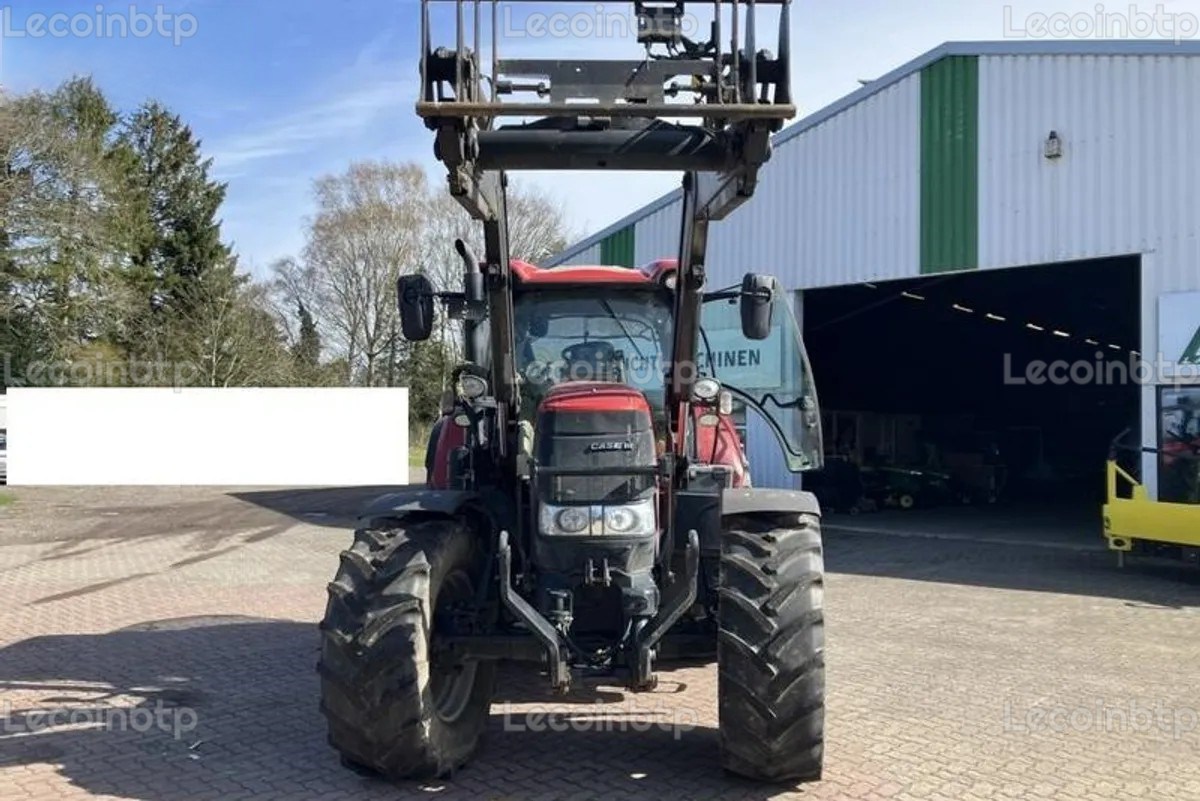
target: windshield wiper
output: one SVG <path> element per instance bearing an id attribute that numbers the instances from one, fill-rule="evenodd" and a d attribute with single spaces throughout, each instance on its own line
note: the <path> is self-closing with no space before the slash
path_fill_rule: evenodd
<path id="1" fill-rule="evenodd" d="M 635 341 L 630 334 L 622 321 L 615 313 L 610 303 L 607 299 L 601 299 L 601 304 L 604 309 L 617 323 L 625 337 L 633 347 L 639 359 L 644 361 L 645 357 L 637 346 Z"/>

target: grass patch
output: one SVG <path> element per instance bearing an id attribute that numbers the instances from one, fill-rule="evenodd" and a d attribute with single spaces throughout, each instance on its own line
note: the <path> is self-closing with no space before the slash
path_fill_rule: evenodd
<path id="1" fill-rule="evenodd" d="M 0 507 L 4 507 L 15 503 L 16 497 L 8 493 L 0 490 Z"/>

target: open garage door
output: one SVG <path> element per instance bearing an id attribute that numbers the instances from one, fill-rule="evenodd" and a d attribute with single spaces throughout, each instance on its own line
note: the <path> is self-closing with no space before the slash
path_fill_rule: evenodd
<path id="1" fill-rule="evenodd" d="M 805 337 L 821 399 L 827 467 L 805 481 L 834 514 L 859 513 L 855 526 L 892 526 L 1034 538 L 1077 538 L 1098 544 L 1105 462 L 1113 437 L 1130 428 L 1137 443 L 1140 392 L 1129 371 L 1140 341 L 1140 259 L 1135 257 L 950 274 L 901 281 L 805 291 L 803 300 Z"/>

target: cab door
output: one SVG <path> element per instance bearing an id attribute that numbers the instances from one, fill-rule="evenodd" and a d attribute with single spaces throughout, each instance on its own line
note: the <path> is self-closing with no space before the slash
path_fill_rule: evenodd
<path id="1" fill-rule="evenodd" d="M 776 289 L 773 305 L 771 331 L 766 339 L 757 342 L 743 336 L 738 299 L 722 292 L 723 297 L 706 301 L 702 312 L 700 338 L 697 344 L 697 370 L 700 375 L 716 378 L 739 401 L 758 410 L 779 442 L 787 469 L 796 472 L 820 469 L 822 461 L 821 422 L 816 389 L 812 377 L 810 365 L 788 295 Z"/>

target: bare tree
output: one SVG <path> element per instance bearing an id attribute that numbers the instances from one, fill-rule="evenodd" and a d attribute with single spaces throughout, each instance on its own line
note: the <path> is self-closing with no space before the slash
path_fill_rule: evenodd
<path id="1" fill-rule="evenodd" d="M 187 289 L 189 301 L 183 327 L 186 334 L 173 344 L 171 351 L 178 361 L 175 373 L 188 383 L 210 387 L 287 385 L 292 382 L 291 363 L 272 312 L 267 287 L 248 282 L 228 268 L 205 277 Z"/>
<path id="2" fill-rule="evenodd" d="M 270 267 L 271 276 L 269 286 L 268 304 L 278 323 L 289 347 L 295 345 L 299 339 L 299 321 L 296 315 L 297 309 L 301 306 L 307 309 L 316 310 L 318 305 L 317 279 L 315 271 L 293 258 L 289 257 L 275 261 Z"/>
<path id="3" fill-rule="evenodd" d="M 483 257 L 482 229 L 439 186 L 432 186 L 421 166 L 411 163 L 367 162 L 354 164 L 342 175 L 323 177 L 315 183 L 317 210 L 308 224 L 307 241 L 301 260 L 285 259 L 272 265 L 271 295 L 274 312 L 292 342 L 296 336 L 296 310 L 301 304 L 312 314 L 324 345 L 344 366 L 346 383 L 394 383 L 399 369 L 408 382 L 414 378 L 402 369 L 413 359 L 411 349 L 399 343 L 395 288 L 398 276 L 418 272 L 425 273 L 439 290 L 452 290 L 461 287 L 462 263 L 454 248 L 455 240 L 461 238 Z M 514 186 L 509 193 L 510 252 L 513 258 L 540 262 L 567 245 L 570 235 L 560 203 L 534 190 Z M 433 342 L 451 362 L 461 355 L 461 345 L 453 327 L 442 316 Z"/>
<path id="4" fill-rule="evenodd" d="M 510 187 L 507 197 L 510 257 L 533 263 L 541 263 L 566 248 L 573 238 L 562 204 L 551 197 L 534 189 L 515 184 Z M 484 255 L 482 228 L 480 222 L 471 219 L 451 197 L 441 192 L 430 203 L 432 213 L 426 225 L 423 268 L 437 286 L 447 287 L 456 283 L 461 271 L 461 262 L 454 249 L 454 240 L 462 238 L 481 259 Z"/>
<path id="5" fill-rule="evenodd" d="M 515 185 L 508 194 L 509 248 L 511 257 L 537 264 L 542 262 L 565 249 L 576 236 L 571 231 L 566 218 L 563 205 L 553 198 L 530 187 Z"/>
<path id="6" fill-rule="evenodd" d="M 346 174 L 318 179 L 315 188 L 318 211 L 311 221 L 304 256 L 306 267 L 312 271 L 315 296 L 312 307 L 331 339 L 345 353 L 351 370 L 361 373 L 361 382 L 372 386 L 380 377 L 378 370 L 381 357 L 394 347 L 397 320 L 395 285 L 400 273 L 417 269 L 423 221 L 428 212 L 429 189 L 425 174 L 417 165 L 372 162 L 353 164 Z"/>

